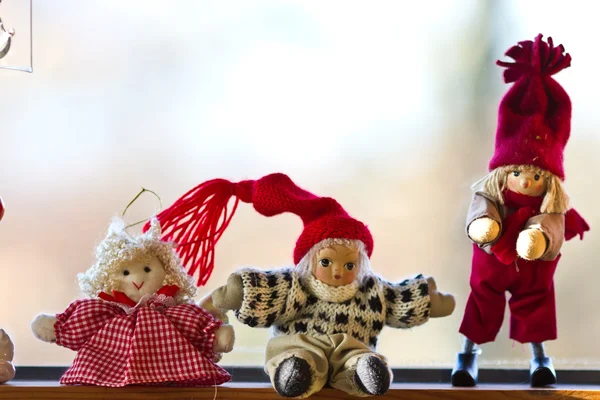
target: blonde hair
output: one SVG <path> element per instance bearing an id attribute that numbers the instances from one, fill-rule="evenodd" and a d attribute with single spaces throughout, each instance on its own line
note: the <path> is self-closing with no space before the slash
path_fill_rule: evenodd
<path id="1" fill-rule="evenodd" d="M 524 171 L 531 172 L 544 176 L 546 183 L 546 192 L 539 212 L 546 213 L 566 213 L 569 209 L 569 198 L 562 184 L 562 182 L 558 177 L 551 173 L 531 165 L 509 165 L 496 168 L 481 179 L 473 184 L 472 189 L 481 191 L 490 196 L 498 200 L 500 204 L 504 204 L 503 192 L 506 188 L 507 178 L 508 174 L 514 171 Z"/>
<path id="2" fill-rule="evenodd" d="M 358 269 L 357 279 L 360 283 L 365 278 L 373 275 L 374 274 L 371 268 L 370 261 L 365 249 L 365 246 L 362 241 L 356 240 L 340 239 L 334 238 L 336 239 L 327 239 L 323 240 L 312 247 L 296 266 L 296 269 L 300 275 L 304 278 L 308 276 L 308 274 L 312 274 L 312 266 L 318 252 L 323 249 L 331 247 L 334 245 L 342 245 L 351 248 L 357 248 L 359 252 Z"/>
<path id="3" fill-rule="evenodd" d="M 118 290 L 119 284 L 115 274 L 123 264 L 133 261 L 149 261 L 154 255 L 162 263 L 166 274 L 164 285 L 175 285 L 180 288 L 174 298 L 177 303 L 187 302 L 197 294 L 197 288 L 191 276 L 187 274 L 183 267 L 180 259 L 174 250 L 173 244 L 161 240 L 161 229 L 158 220 L 154 218 L 151 221 L 151 227 L 147 232 L 136 237 L 130 236 L 126 231 L 123 219 L 115 218 L 111 223 L 106 237 L 99 245 L 96 250 L 96 262 L 84 273 L 77 274 L 81 292 L 88 297 L 96 297 L 102 292 L 112 293 L 113 290 Z"/>

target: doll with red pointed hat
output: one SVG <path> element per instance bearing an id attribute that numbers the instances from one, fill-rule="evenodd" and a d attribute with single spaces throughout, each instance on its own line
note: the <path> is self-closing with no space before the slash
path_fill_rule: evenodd
<path id="1" fill-rule="evenodd" d="M 216 364 L 218 354 L 232 350 L 234 339 L 233 326 L 223 323 L 193 301 L 197 288 L 194 281 L 185 271 L 171 243 L 161 240 L 161 226 L 153 217 L 145 234 L 134 236 L 129 234 L 122 219 L 114 218 L 105 238 L 97 248 L 95 263 L 84 273 L 78 274 L 79 286 L 85 297 L 74 301 L 61 314 L 40 314 L 32 321 L 31 328 L 36 338 L 68 348 L 77 352 L 74 362 L 60 379 L 60 384 L 73 385 L 81 384 L 114 387 L 133 385 L 206 386 L 219 385 L 230 380 L 230 374 Z"/>
<path id="2" fill-rule="evenodd" d="M 373 250 L 374 240 L 366 225 L 350 216 L 335 199 L 317 196 L 297 186 L 285 174 L 272 174 L 255 181 L 230 182 L 222 179 L 208 181 L 195 188 L 158 216 L 166 232 L 165 239 L 177 242 L 181 257 L 188 262 L 189 273 L 212 269 L 215 244 L 231 220 L 239 201 L 251 204 L 257 212 L 268 217 L 288 212 L 298 215 L 303 220 L 304 228 L 296 243 L 293 254 L 294 266 L 266 271 L 254 268 L 241 268 L 229 277 L 226 285 L 214 291 L 211 300 L 218 309 L 233 310 L 241 322 L 251 327 L 271 327 L 274 335 L 266 347 L 266 370 L 276 391 L 284 397 L 305 398 L 318 391 L 326 384 L 357 396 L 381 395 L 388 390 L 392 378 L 386 357 L 376 352 L 377 338 L 383 327 L 410 328 L 423 324 L 431 317 L 442 317 L 452 314 L 455 304 L 453 296 L 438 292 L 434 280 L 421 275 L 392 284 L 372 272 L 369 259 Z M 235 198 L 234 210 L 228 214 L 227 206 L 231 197 Z"/>
<path id="3" fill-rule="evenodd" d="M 545 355 L 543 343 L 557 338 L 555 299 L 553 278 L 561 253 L 563 242 L 589 230 L 588 225 L 569 204 L 569 198 L 564 189 L 563 152 L 570 135 L 571 102 L 563 87 L 551 76 L 570 66 L 571 58 L 561 45 L 555 47 L 551 37 L 546 43 L 540 34 L 532 41 L 524 41 L 508 50 L 506 55 L 514 59 L 514 63 L 498 61 L 498 65 L 505 67 L 504 78 L 506 83 L 514 83 L 500 102 L 494 154 L 489 164 L 489 174 L 474 185 L 475 191 L 468 213 L 466 231 L 473 244 L 472 268 L 470 281 L 471 289 L 460 330 L 466 338 L 463 351 L 459 354 L 452 375 L 452 385 L 457 386 L 474 386 L 477 381 L 477 350 L 474 346 L 494 341 L 503 321 L 507 290 L 511 295 L 508 304 L 511 313 L 510 338 L 521 343 L 532 343 L 533 357 L 530 364 L 530 383 L 535 387 L 551 385 L 557 381 L 551 358 Z"/>

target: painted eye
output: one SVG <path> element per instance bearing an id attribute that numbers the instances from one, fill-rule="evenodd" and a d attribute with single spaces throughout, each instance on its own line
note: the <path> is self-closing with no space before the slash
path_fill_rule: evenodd
<path id="1" fill-rule="evenodd" d="M 353 263 L 348 263 L 344 266 L 346 267 L 348 271 L 352 271 L 355 267 L 355 264 Z"/>
<path id="2" fill-rule="evenodd" d="M 329 267 L 331 265 L 331 261 L 328 259 L 323 259 L 319 261 L 320 265 L 324 267 Z"/>
<path id="3" fill-rule="evenodd" d="M 127 270 L 124 270 L 123 273 L 124 276 L 127 276 L 131 273 Z"/>
<path id="4" fill-rule="evenodd" d="M 535 181 L 540 181 L 538 180 L 542 177 L 538 174 L 537 173 L 534 177 Z"/>
<path id="5" fill-rule="evenodd" d="M 521 174 L 520 173 L 519 171 L 513 171 L 513 176 L 517 177 Z"/>
<path id="6" fill-rule="evenodd" d="M 147 274 L 148 273 L 151 271 L 150 267 L 146 266 L 145 265 L 144 270 Z"/>

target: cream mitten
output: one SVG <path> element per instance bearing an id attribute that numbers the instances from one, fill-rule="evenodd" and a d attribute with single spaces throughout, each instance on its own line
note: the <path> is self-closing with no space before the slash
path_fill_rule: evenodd
<path id="1" fill-rule="evenodd" d="M 500 232 L 500 228 L 499 223 L 494 220 L 490 218 L 486 217 L 482 217 L 476 219 L 469 224 L 468 230 L 468 234 L 471 239 L 475 242 L 479 244 L 484 244 L 489 243 L 493 241 L 499 236 Z"/>
<path id="2" fill-rule="evenodd" d="M 516 247 L 517 252 L 520 257 L 527 260 L 536 260 L 543 256 L 547 248 L 547 239 L 544 233 L 538 229 L 527 229 L 520 232 L 517 240 Z"/>

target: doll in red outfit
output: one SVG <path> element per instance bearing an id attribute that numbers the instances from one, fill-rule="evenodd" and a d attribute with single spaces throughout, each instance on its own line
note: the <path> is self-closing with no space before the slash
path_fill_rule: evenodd
<path id="1" fill-rule="evenodd" d="M 569 198 L 564 189 L 563 151 L 570 135 L 571 102 L 568 95 L 552 75 L 570 66 L 571 56 L 565 53 L 562 45 L 555 47 L 551 38 L 545 43 L 539 34 L 534 41 L 524 41 L 508 50 L 506 55 L 514 59 L 515 63 L 497 62 L 505 68 L 504 77 L 507 83 L 515 82 L 500 103 L 494 154 L 489 164 L 490 173 L 476 184 L 467 219 L 467 233 L 473 244 L 472 268 L 470 281 L 471 289 L 460 331 L 466 338 L 463 352 L 459 354 L 452 376 L 453 386 L 474 386 L 477 381 L 476 345 L 494 341 L 503 321 L 507 290 L 511 295 L 508 304 L 511 312 L 510 338 L 521 343 L 531 343 L 534 356 L 530 364 L 531 385 L 535 387 L 555 384 L 556 378 L 551 359 L 544 354 L 543 342 L 557 338 L 555 299 L 553 276 L 558 263 L 563 242 L 589 230 L 588 225 L 569 204 Z"/>
<path id="2" fill-rule="evenodd" d="M 39 315 L 32 323 L 32 330 L 38 339 L 75 350 L 77 355 L 72 365 L 61 378 L 61 384 L 87 384 L 115 387 L 130 385 L 155 384 L 212 386 L 221 384 L 230 380 L 230 375 L 215 363 L 219 353 L 231 351 L 234 339 L 232 327 L 215 318 L 192 300 L 197 290 L 192 278 L 186 274 L 172 244 L 161 240 L 161 229 L 157 220 L 153 219 L 147 232 L 137 237 L 130 236 L 126 231 L 122 220 L 117 219 L 111 225 L 107 236 L 97 249 L 95 265 L 79 276 L 80 289 L 88 297 L 74 301 L 64 312 L 56 315 Z"/>
<path id="3" fill-rule="evenodd" d="M 207 297 L 209 309 L 233 310 L 238 321 L 252 328 L 270 328 L 273 334 L 265 349 L 265 369 L 277 393 L 287 398 L 308 398 L 327 385 L 358 397 L 386 394 L 392 380 L 392 374 L 385 356 L 376 351 L 378 338 L 385 326 L 401 329 L 409 329 L 426 323 L 429 319 L 448 316 L 455 310 L 454 296 L 439 292 L 434 278 L 420 275 L 398 282 L 390 282 L 372 271 L 370 259 L 374 246 L 374 240 L 368 226 L 353 217 L 334 198 L 318 196 L 298 186 L 285 174 L 273 173 L 256 180 L 231 181 L 224 179 L 213 179 L 202 183 L 184 195 L 158 216 L 165 233 L 164 239 L 178 243 L 178 251 L 191 274 L 200 270 L 200 277 L 213 268 L 216 243 L 226 230 L 240 203 L 250 204 L 261 216 L 270 217 L 290 213 L 302 219 L 303 229 L 293 249 L 293 265 L 266 270 L 248 267 L 241 268 L 231 274 L 226 283 Z"/>

